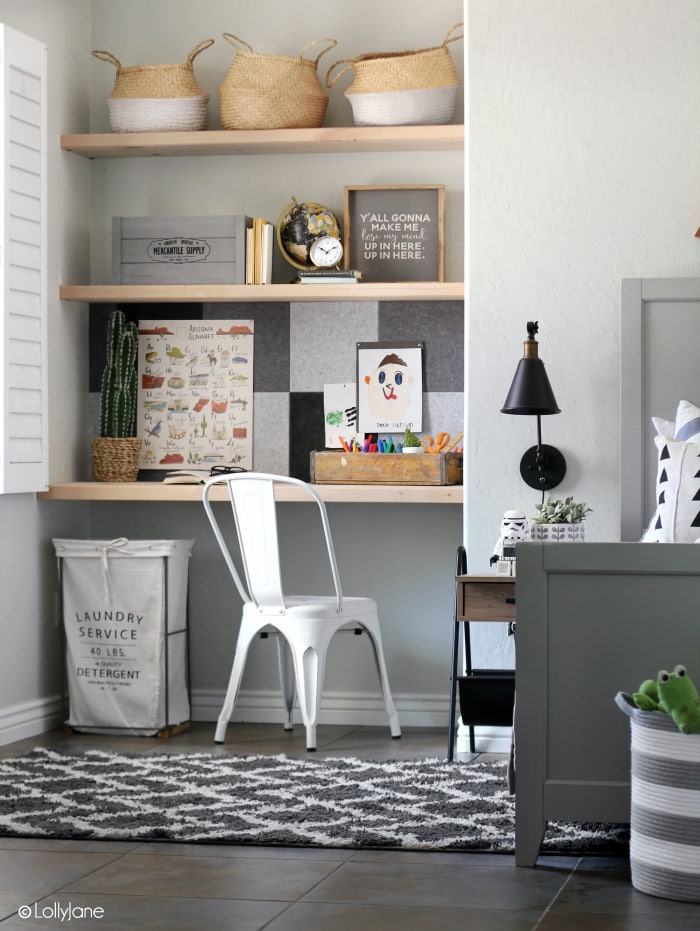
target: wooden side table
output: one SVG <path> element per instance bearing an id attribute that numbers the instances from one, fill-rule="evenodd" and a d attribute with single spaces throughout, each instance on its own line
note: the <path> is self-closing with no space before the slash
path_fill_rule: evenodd
<path id="1" fill-rule="evenodd" d="M 503 721 L 503 699 L 514 692 L 515 670 L 478 669 L 472 668 L 469 624 L 476 622 L 502 622 L 513 624 L 516 618 L 515 603 L 515 577 L 495 575 L 469 575 L 466 571 L 466 558 L 458 551 L 453 638 L 449 731 L 448 736 L 448 761 L 453 759 L 454 749 L 458 660 L 460 629 L 464 634 L 465 666 L 466 675 L 462 682 L 468 681 L 476 701 L 475 716 L 468 715 L 468 721 L 464 721 L 470 728 L 470 751 L 474 752 L 474 724 L 512 724 L 512 700 L 510 704 L 510 722 Z M 460 558 L 465 559 L 461 565 Z"/>

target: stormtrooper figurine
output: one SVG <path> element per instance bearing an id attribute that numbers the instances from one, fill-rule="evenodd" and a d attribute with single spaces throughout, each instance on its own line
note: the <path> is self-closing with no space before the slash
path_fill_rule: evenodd
<path id="1" fill-rule="evenodd" d="M 509 510 L 504 513 L 501 524 L 500 534 L 489 563 L 492 565 L 502 560 L 514 557 L 514 548 L 517 542 L 521 542 L 527 539 L 528 522 L 525 513 L 517 510 Z"/>

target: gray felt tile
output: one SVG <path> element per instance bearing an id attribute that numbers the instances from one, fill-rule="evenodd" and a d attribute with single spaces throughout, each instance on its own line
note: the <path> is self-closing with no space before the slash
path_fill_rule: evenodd
<path id="1" fill-rule="evenodd" d="M 377 303 L 295 303 L 291 305 L 290 348 L 290 390 L 300 392 L 323 391 L 323 385 L 355 381 L 356 353 L 356 341 L 377 341 Z"/>
<path id="2" fill-rule="evenodd" d="M 464 304 L 459 301 L 442 302 L 382 302 L 379 306 L 379 340 L 394 340 L 399 334 L 404 340 L 424 341 L 424 391 L 463 391 Z"/>

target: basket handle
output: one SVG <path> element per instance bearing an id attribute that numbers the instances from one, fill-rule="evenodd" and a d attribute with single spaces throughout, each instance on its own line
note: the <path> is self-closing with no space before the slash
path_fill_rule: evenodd
<path id="1" fill-rule="evenodd" d="M 311 41 L 303 47 L 300 53 L 300 58 L 304 59 L 304 53 L 311 48 L 318 45 L 320 43 L 330 43 L 326 48 L 322 49 L 314 59 L 309 59 L 313 64 L 317 65 L 321 57 L 337 45 L 337 40 L 330 38 L 322 38 Z"/>
<path id="2" fill-rule="evenodd" d="M 447 32 L 443 41 L 442 46 L 445 47 L 451 42 L 458 41 L 464 38 L 464 22 L 459 22 L 451 27 Z M 456 35 L 452 35 L 453 31 L 461 29 L 461 34 Z"/>
<path id="3" fill-rule="evenodd" d="M 247 51 L 255 55 L 254 49 L 248 43 L 231 33 L 224 32 L 222 35 L 225 40 L 236 49 L 242 51 Z"/>
<path id="4" fill-rule="evenodd" d="M 215 40 L 211 38 L 209 39 L 203 40 L 194 47 L 187 56 L 187 65 L 191 68 L 195 58 L 203 51 L 209 48 L 214 44 Z"/>
<path id="5" fill-rule="evenodd" d="M 114 65 L 118 73 L 121 71 L 122 66 L 120 61 L 110 52 L 103 50 L 93 50 L 92 55 L 99 60 L 108 62 Z"/>
<path id="6" fill-rule="evenodd" d="M 344 75 L 355 66 L 355 59 L 340 59 L 330 66 L 326 74 L 325 83 L 326 87 L 330 88 Z M 340 70 L 331 80 L 331 74 L 338 65 L 345 65 L 345 67 Z"/>
<path id="7" fill-rule="evenodd" d="M 633 698 L 627 693 L 620 691 L 615 696 L 615 702 L 619 709 L 629 716 L 632 717 L 634 711 L 638 710 Z"/>

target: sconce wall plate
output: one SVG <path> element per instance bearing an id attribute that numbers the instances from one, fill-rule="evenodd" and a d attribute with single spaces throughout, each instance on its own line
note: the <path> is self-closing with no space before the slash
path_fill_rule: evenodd
<path id="1" fill-rule="evenodd" d="M 539 446 L 533 446 L 524 453 L 520 465 L 520 473 L 523 480 L 529 487 L 543 491 L 548 491 L 560 484 L 566 473 L 566 462 L 564 457 L 558 449 L 545 443 Z"/>

